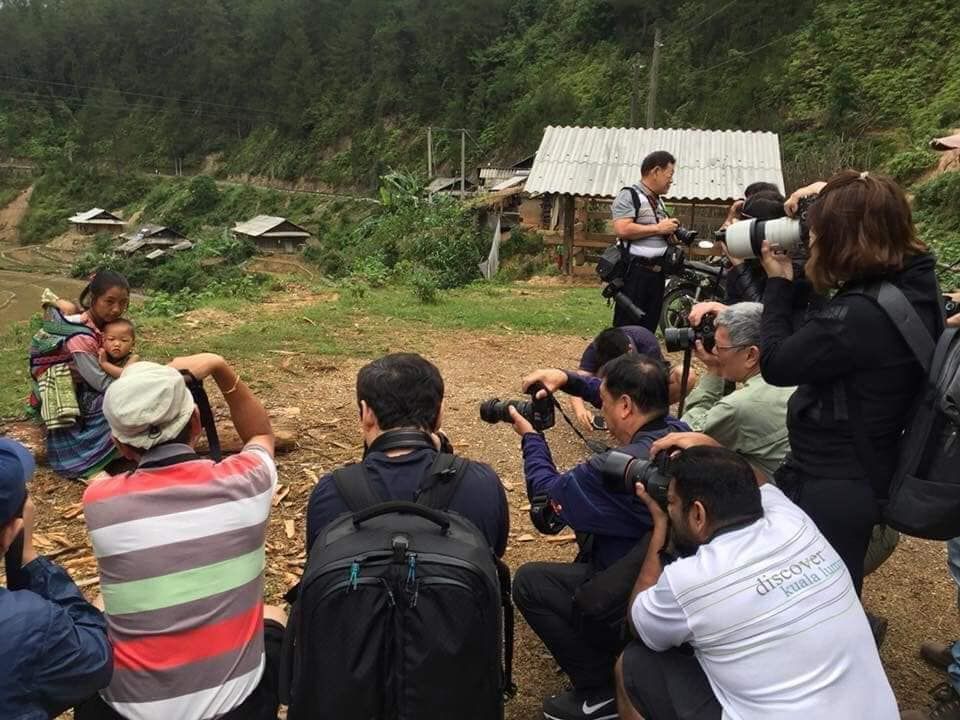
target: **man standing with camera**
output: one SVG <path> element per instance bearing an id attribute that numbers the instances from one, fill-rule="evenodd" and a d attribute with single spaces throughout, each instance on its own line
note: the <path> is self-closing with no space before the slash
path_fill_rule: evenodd
<path id="1" fill-rule="evenodd" d="M 655 523 L 647 554 L 631 595 L 629 623 L 637 639 L 624 650 L 616 668 L 619 717 L 624 720 L 676 720 L 851 718 L 891 720 L 898 718 L 897 706 L 848 570 L 811 519 L 769 482 L 758 488 L 754 471 L 738 454 L 721 447 L 689 447 L 670 457 L 663 469 L 667 485 L 666 502 L 648 493 L 642 482 L 635 485 L 636 495 L 644 501 Z M 677 559 L 664 567 L 661 551 L 669 544 Z M 669 453 L 674 444 L 667 436 L 655 448 Z"/>
<path id="2" fill-rule="evenodd" d="M 36 553 L 33 543 L 34 509 L 25 485 L 34 472 L 34 460 L 25 447 L 10 439 L 0 437 L 0 551 L 6 555 L 7 588 L 0 588 L 0 623 L 3 629 L 0 651 L 4 666 L 0 678 L 0 718 L 52 718 L 109 683 L 113 667 L 113 659 L 104 618 L 98 610 L 88 603 L 65 570 Z"/>
<path id="3" fill-rule="evenodd" d="M 660 318 L 665 284 L 665 276 L 660 262 L 667 250 L 670 239 L 679 227 L 678 220 L 668 217 L 662 198 L 670 189 L 674 176 L 676 160 L 669 152 L 661 150 L 646 155 L 641 166 L 641 181 L 637 184 L 622 188 L 612 203 L 613 226 L 627 265 L 624 276 L 624 294 L 646 314 L 640 321 L 616 303 L 612 324 L 616 327 L 639 324 L 651 331 L 656 331 Z"/>
<path id="4" fill-rule="evenodd" d="M 614 659 L 622 647 L 622 624 L 629 592 L 646 548 L 643 543 L 651 527 L 649 512 L 635 497 L 607 489 L 600 474 L 606 454 L 598 454 L 563 474 L 556 469 L 544 436 L 535 431 L 531 423 L 510 407 L 515 431 L 521 436 L 527 492 L 532 502 L 548 502 L 564 522 L 580 535 L 581 553 L 575 563 L 527 563 L 516 572 L 513 593 L 517 607 L 571 680 L 574 690 L 545 699 L 543 715 L 552 720 L 598 720 L 616 718 L 612 677 Z M 561 370 L 539 370 L 524 379 L 525 390 L 540 381 L 549 393 L 561 389 L 600 407 L 609 430 L 620 446 L 621 452 L 644 459 L 653 441 L 673 431 L 685 431 L 688 426 L 669 416 L 667 368 L 660 361 L 631 352 L 607 362 L 596 379 Z"/>

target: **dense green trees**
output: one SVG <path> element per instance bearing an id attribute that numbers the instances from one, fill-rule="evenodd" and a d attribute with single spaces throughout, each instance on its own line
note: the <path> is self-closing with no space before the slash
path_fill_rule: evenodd
<path id="1" fill-rule="evenodd" d="M 796 171 L 802 175 L 851 161 L 878 163 L 898 151 L 916 150 L 929 134 L 960 124 L 960 40 L 955 32 L 960 11 L 953 0 L 890 3 L 879 0 L 796 0 L 792 3 L 704 0 L 164 0 L 5 0 L 0 3 L 0 155 L 29 155 L 46 165 L 96 162 L 105 168 L 172 171 L 177 160 L 197 167 L 209 153 L 221 152 L 227 170 L 290 177 L 312 174 L 338 186 L 370 187 L 388 167 L 421 168 L 426 124 L 470 128 L 472 159 L 508 158 L 534 151 L 545 124 L 628 124 L 634 86 L 639 86 L 639 108 L 645 107 L 646 73 L 635 83 L 633 64 L 648 63 L 656 24 L 664 36 L 657 125 L 773 129 L 784 134 L 787 159 L 814 158 Z M 453 162 L 458 148 L 439 136 L 439 160 Z"/>

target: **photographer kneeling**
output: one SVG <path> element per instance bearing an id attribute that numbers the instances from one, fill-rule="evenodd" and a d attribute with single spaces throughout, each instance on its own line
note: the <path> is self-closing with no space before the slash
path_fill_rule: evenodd
<path id="1" fill-rule="evenodd" d="M 787 421 L 791 453 L 775 477 L 777 485 L 812 518 L 846 564 L 859 594 L 862 584 L 864 558 L 873 527 L 880 518 L 879 503 L 886 499 L 897 460 L 898 442 L 926 375 L 898 328 L 878 302 L 880 282 L 905 307 L 900 315 L 917 314 L 919 330 L 937 339 L 944 326 L 933 255 L 916 235 L 909 204 L 901 188 L 890 178 L 848 170 L 839 173 L 823 186 L 812 186 L 820 195 L 808 210 L 809 254 L 804 273 L 818 291 L 838 289 L 833 298 L 798 323 L 794 309 L 799 291 L 790 258 L 763 242 L 762 261 L 768 277 L 764 293 L 760 364 L 764 379 L 775 386 L 799 386 L 789 401 Z"/>
<path id="2" fill-rule="evenodd" d="M 760 340 L 763 305 L 753 302 L 743 302 L 724 308 L 715 318 L 715 334 L 709 348 L 705 348 L 704 341 L 697 340 L 695 353 L 708 370 L 689 397 L 682 420 L 695 430 L 707 434 L 722 446 L 735 451 L 770 478 L 781 464 L 789 450 L 786 425 L 787 403 L 795 389 L 770 386 L 760 374 Z M 731 381 L 742 386 L 724 396 L 725 381 Z"/>
<path id="3" fill-rule="evenodd" d="M 623 646 L 622 626 L 630 588 L 645 551 L 644 541 L 652 525 L 648 510 L 636 497 L 607 490 L 600 474 L 607 453 L 596 455 L 563 474 L 556 469 L 544 437 L 511 406 L 514 429 L 521 436 L 527 492 L 533 504 L 545 502 L 559 514 L 559 519 L 579 534 L 591 535 L 582 543 L 577 563 L 527 563 L 516 572 L 513 593 L 517 607 L 571 680 L 574 690 L 544 700 L 544 716 L 556 720 L 615 718 L 613 686 L 613 662 Z M 608 429 L 622 446 L 619 450 L 634 457 L 645 458 L 653 441 L 673 431 L 685 431 L 688 426 L 669 416 L 667 370 L 661 361 L 630 352 L 603 365 L 597 379 L 559 370 L 539 370 L 523 380 L 525 389 L 539 381 L 550 392 L 561 389 L 600 407 Z"/>
<path id="4" fill-rule="evenodd" d="M 623 472 L 624 491 L 632 490 L 647 506 L 655 524 L 648 550 L 631 597 L 629 622 L 638 639 L 627 646 L 616 666 L 619 717 L 625 720 L 684 720 L 828 718 L 895 720 L 898 716 L 896 701 L 886 678 L 863 611 L 842 560 L 807 515 L 770 483 L 759 485 L 748 463 L 734 452 L 719 447 L 691 447 L 666 457 L 674 442 L 669 436 L 655 446 L 664 449 L 652 463 L 635 463 Z M 662 553 L 669 540 L 677 559 L 664 567 Z"/>

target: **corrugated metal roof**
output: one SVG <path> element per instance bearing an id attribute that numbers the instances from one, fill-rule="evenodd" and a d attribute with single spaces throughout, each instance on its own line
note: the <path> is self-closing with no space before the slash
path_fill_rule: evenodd
<path id="1" fill-rule="evenodd" d="M 495 192 L 522 185 L 527 179 L 527 175 L 515 175 L 503 181 L 493 185 L 490 189 L 491 192 Z"/>
<path id="2" fill-rule="evenodd" d="M 285 218 L 272 216 L 259 215 L 246 222 L 237 224 L 234 228 L 234 232 L 255 237 L 263 236 L 273 230 L 278 226 L 284 223 L 288 223 L 297 229 L 294 231 L 280 231 L 285 235 L 293 233 L 298 235 L 302 233 L 305 237 L 311 234 L 303 228 L 294 224 Z"/>
<path id="3" fill-rule="evenodd" d="M 93 208 L 85 212 L 76 214 L 68 219 L 70 222 L 79 223 L 90 223 L 95 222 L 99 224 L 116 223 L 123 224 L 123 220 L 111 213 L 101 208 Z M 98 218 L 101 214 L 105 217 Z"/>
<path id="4" fill-rule="evenodd" d="M 129 240 L 138 240 L 150 238 L 161 233 L 166 232 L 178 238 L 186 238 L 183 234 L 171 227 L 148 223 L 140 226 L 134 231 L 119 236 Z"/>
<path id="5" fill-rule="evenodd" d="M 646 155 L 656 150 L 667 150 L 677 158 L 676 175 L 668 199 L 731 200 L 742 195 L 743 188 L 753 182 L 766 181 L 784 187 L 778 137 L 775 133 L 686 129 L 605 128 L 562 127 L 547 126 L 526 185 L 526 192 L 533 194 L 555 193 L 600 197 L 614 197 L 622 187 L 639 182 L 641 164 Z"/>

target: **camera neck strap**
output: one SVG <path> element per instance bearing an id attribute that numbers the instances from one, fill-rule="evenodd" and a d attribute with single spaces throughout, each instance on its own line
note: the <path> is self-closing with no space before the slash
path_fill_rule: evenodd
<path id="1" fill-rule="evenodd" d="M 592 453 L 601 454 L 607 452 L 611 448 L 604 443 L 586 438 L 583 434 L 570 419 L 566 414 L 560 404 L 552 394 L 550 396 L 556 409 L 558 410 L 561 416 L 574 432 L 584 443 Z"/>
<path id="2" fill-rule="evenodd" d="M 433 450 L 437 449 L 431 436 L 423 430 L 415 429 L 392 429 L 382 433 L 365 449 L 364 456 L 374 452 L 385 452 L 398 449 L 408 449 L 412 450 L 429 448 Z"/>
<path id="3" fill-rule="evenodd" d="M 683 364 L 681 378 L 681 382 L 680 397 L 678 405 L 677 417 L 682 418 L 684 410 L 689 381 L 689 375 L 691 367 L 692 351 L 692 347 L 688 346 L 684 351 L 683 358 Z"/>

